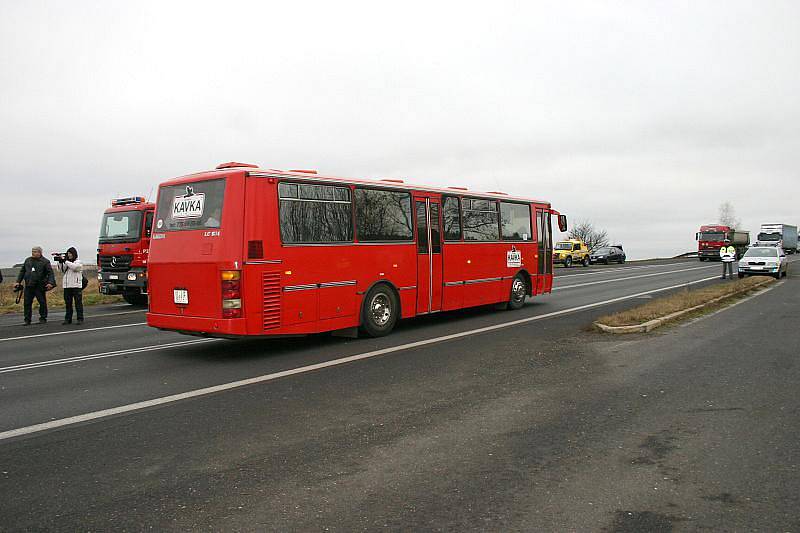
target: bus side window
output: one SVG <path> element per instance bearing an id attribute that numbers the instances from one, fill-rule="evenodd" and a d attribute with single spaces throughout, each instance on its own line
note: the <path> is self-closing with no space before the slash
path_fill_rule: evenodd
<path id="1" fill-rule="evenodd" d="M 461 241 L 462 235 L 461 212 L 459 198 L 446 196 L 443 200 L 443 209 L 444 241 Z"/>
<path id="2" fill-rule="evenodd" d="M 280 183 L 278 187 L 280 206 L 280 232 L 282 241 L 289 244 L 312 243 L 353 242 L 352 207 L 349 188 L 323 185 Z"/>
<path id="3" fill-rule="evenodd" d="M 464 241 L 498 241 L 500 232 L 498 210 L 496 201 L 485 199 L 474 199 L 464 198 L 462 201 L 462 216 L 464 231 Z"/>

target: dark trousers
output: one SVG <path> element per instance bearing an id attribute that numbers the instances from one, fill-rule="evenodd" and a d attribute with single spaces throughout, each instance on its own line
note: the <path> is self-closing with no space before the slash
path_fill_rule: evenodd
<path id="1" fill-rule="evenodd" d="M 73 300 L 74 302 L 74 306 L 77 312 L 77 318 L 80 322 L 84 319 L 82 298 L 82 289 L 78 288 L 64 288 L 64 299 L 66 306 L 65 321 L 70 322 L 72 321 L 73 311 Z"/>
<path id="2" fill-rule="evenodd" d="M 46 296 L 44 287 L 38 286 L 26 286 L 24 290 L 24 319 L 26 322 L 30 322 L 32 317 L 32 305 L 34 298 L 38 301 L 39 307 L 39 314 L 41 318 L 46 319 L 48 314 Z"/>
<path id="3" fill-rule="evenodd" d="M 726 271 L 731 278 L 733 278 L 733 262 L 727 262 L 723 261 L 722 264 L 723 265 L 722 276 L 723 280 L 726 276 Z"/>

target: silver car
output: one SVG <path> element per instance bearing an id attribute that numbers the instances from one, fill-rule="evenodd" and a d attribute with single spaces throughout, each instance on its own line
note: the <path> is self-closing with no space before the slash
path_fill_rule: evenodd
<path id="1" fill-rule="evenodd" d="M 745 275 L 760 274 L 765 274 L 770 275 L 778 279 L 783 276 L 787 275 L 788 267 L 788 263 L 785 252 L 782 248 L 773 246 L 754 246 L 749 248 L 740 260 L 738 264 L 738 277 L 742 279 Z"/>

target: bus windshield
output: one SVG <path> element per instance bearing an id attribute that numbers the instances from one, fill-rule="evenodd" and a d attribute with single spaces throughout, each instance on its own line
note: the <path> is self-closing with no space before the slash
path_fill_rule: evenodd
<path id="1" fill-rule="evenodd" d="M 759 241 L 780 241 L 781 239 L 781 234 L 779 233 L 759 233 L 758 238 Z"/>
<path id="2" fill-rule="evenodd" d="M 221 228 L 222 212 L 225 187 L 225 178 L 178 185 L 164 186 L 160 188 L 156 216 L 156 221 L 153 231 L 160 232 L 216 228 Z"/>
<path id="3" fill-rule="evenodd" d="M 99 240 L 100 243 L 129 242 L 134 242 L 138 241 L 141 235 L 142 219 L 142 212 L 134 210 L 104 214 L 101 225 Z"/>

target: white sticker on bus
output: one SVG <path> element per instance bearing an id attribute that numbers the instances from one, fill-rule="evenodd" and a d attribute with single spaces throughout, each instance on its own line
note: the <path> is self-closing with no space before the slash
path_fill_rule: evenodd
<path id="1" fill-rule="evenodd" d="M 507 267 L 521 267 L 522 263 L 522 257 L 521 252 L 515 249 L 513 249 L 507 252 Z"/>
<path id="2" fill-rule="evenodd" d="M 176 196 L 173 201 L 172 212 L 172 218 L 175 219 L 200 218 L 203 214 L 205 197 L 205 193 L 196 193 L 183 196 Z"/>

